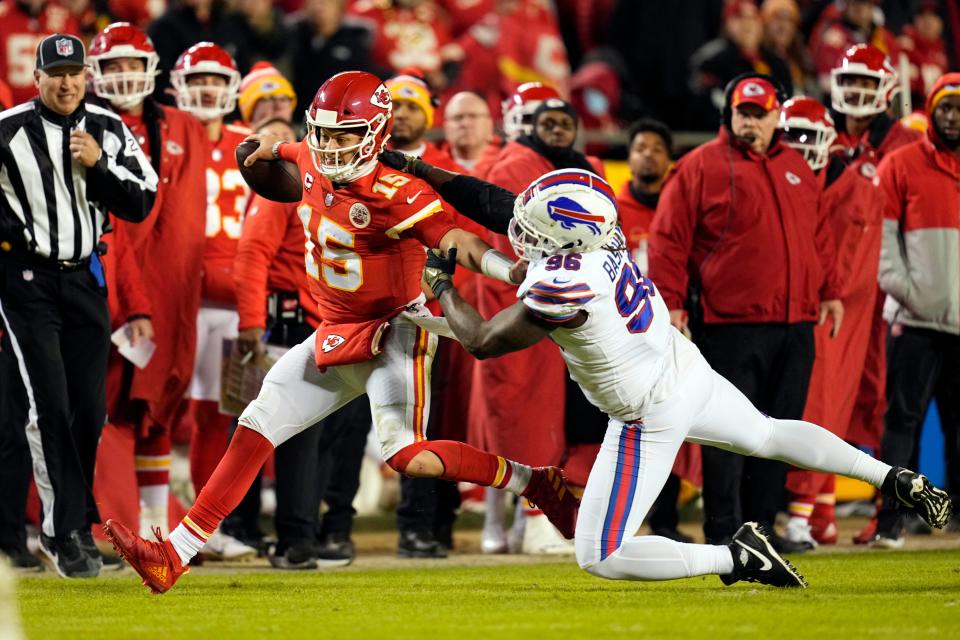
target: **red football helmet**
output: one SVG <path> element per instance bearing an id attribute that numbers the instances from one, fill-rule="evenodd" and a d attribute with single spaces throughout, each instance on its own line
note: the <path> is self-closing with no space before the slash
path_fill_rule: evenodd
<path id="1" fill-rule="evenodd" d="M 320 87 L 306 113 L 307 133 L 306 141 L 315 167 L 319 172 L 334 182 L 350 182 L 369 173 L 376 165 L 378 156 L 389 137 L 390 124 L 392 120 L 392 99 L 389 91 L 379 78 L 369 73 L 358 71 L 349 71 L 334 75 Z M 332 139 L 329 134 L 344 130 L 362 136 L 357 145 L 327 149 Z"/>
<path id="2" fill-rule="evenodd" d="M 502 104 L 503 129 L 508 139 L 514 140 L 522 135 L 530 135 L 532 131 L 532 115 L 542 101 L 551 98 L 563 99 L 558 92 L 553 88 L 538 82 L 529 82 L 519 86 L 512 96 L 506 99 Z"/>
<path id="3" fill-rule="evenodd" d="M 826 108 L 818 101 L 813 98 L 805 96 L 798 96 L 787 101 L 782 108 L 779 123 L 783 142 L 801 153 L 811 168 L 816 171 L 826 166 L 829 159 L 830 147 L 837 138 L 837 134 L 833 120 Z"/>
<path id="4" fill-rule="evenodd" d="M 201 42 L 191 47 L 181 54 L 171 72 L 171 83 L 176 92 L 177 108 L 193 113 L 202 121 L 209 121 L 226 116 L 235 109 L 241 78 L 235 61 L 222 47 L 210 42 Z M 198 85 L 188 85 L 188 77 L 198 74 L 209 74 L 221 76 L 226 80 L 226 86 Z"/>
<path id="5" fill-rule="evenodd" d="M 831 97 L 833 109 L 841 113 L 859 117 L 880 114 L 888 109 L 898 84 L 897 74 L 888 57 L 875 46 L 864 44 L 857 44 L 847 50 L 839 65 L 831 71 Z M 852 86 L 851 82 L 858 78 L 876 81 L 876 87 Z"/>
<path id="6" fill-rule="evenodd" d="M 94 91 L 96 95 L 109 101 L 118 108 L 126 110 L 139 104 L 154 91 L 159 58 L 150 39 L 144 31 L 126 22 L 117 22 L 108 26 L 94 37 L 86 57 L 91 64 L 91 72 Z M 102 65 L 105 61 L 120 58 L 143 58 L 145 68 L 143 72 L 116 72 L 104 74 Z"/>

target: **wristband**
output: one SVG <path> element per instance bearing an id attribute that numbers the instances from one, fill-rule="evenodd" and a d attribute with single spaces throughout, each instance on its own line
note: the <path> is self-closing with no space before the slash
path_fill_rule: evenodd
<path id="1" fill-rule="evenodd" d="M 276 141 L 272 146 L 272 154 L 275 159 L 280 159 L 279 150 L 280 144 L 285 144 L 281 141 Z"/>
<path id="2" fill-rule="evenodd" d="M 483 254 L 481 261 L 481 273 L 487 276 L 506 283 L 513 284 L 510 279 L 509 274 L 511 268 L 514 264 L 504 254 L 494 249 L 490 249 Z"/>

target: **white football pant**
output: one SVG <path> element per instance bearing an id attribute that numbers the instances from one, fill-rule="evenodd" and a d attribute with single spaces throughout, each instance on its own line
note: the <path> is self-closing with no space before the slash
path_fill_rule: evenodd
<path id="1" fill-rule="evenodd" d="M 244 411 L 239 419 L 240 424 L 256 431 L 276 446 L 321 420 L 360 395 L 367 393 L 371 406 L 372 416 L 383 459 L 387 460 L 406 446 L 426 439 L 426 428 L 430 402 L 430 372 L 438 338 L 401 316 L 392 320 L 381 354 L 367 362 L 331 367 L 321 373 L 315 362 L 315 333 L 286 353 L 268 372 L 258 397 Z"/>
<path id="2" fill-rule="evenodd" d="M 717 573 L 729 573 L 734 567 L 726 546 L 687 544 L 656 536 L 635 536 L 667 478 L 681 443 L 686 440 L 752 456 L 781 460 L 800 467 L 850 476 L 879 487 L 891 467 L 870 457 L 823 428 L 804 421 L 774 419 L 759 412 L 741 392 L 719 374 L 715 373 L 698 352 L 690 361 L 672 394 L 662 401 L 653 403 L 642 421 L 627 424 L 611 418 L 600 452 L 591 472 L 581 502 L 575 537 L 576 553 L 579 565 L 592 574 L 611 579 L 663 580 Z"/>

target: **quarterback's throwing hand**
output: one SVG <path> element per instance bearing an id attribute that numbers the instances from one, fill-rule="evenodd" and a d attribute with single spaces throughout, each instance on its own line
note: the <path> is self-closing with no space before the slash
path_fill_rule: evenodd
<path id="1" fill-rule="evenodd" d="M 448 289 L 453 287 L 452 278 L 457 265 L 456 261 L 457 253 L 456 245 L 451 245 L 446 255 L 439 249 L 433 249 L 427 252 L 427 258 L 424 270 L 424 280 L 434 293 L 435 297 L 439 299 L 442 293 Z"/>

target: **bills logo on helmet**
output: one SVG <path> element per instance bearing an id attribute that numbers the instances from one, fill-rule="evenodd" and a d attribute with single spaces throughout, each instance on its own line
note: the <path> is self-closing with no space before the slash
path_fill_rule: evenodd
<path id="1" fill-rule="evenodd" d="M 371 95 L 370 102 L 375 106 L 385 109 L 391 108 L 392 102 L 391 94 L 382 83 Z"/>
<path id="2" fill-rule="evenodd" d="M 322 350 L 327 353 L 332 351 L 345 343 L 345 339 L 343 336 L 336 334 L 328 334 L 321 345 Z"/>
<path id="3" fill-rule="evenodd" d="M 549 217 L 560 224 L 562 228 L 570 230 L 577 225 L 583 225 L 596 235 L 601 235 L 600 225 L 605 221 L 604 216 L 592 214 L 571 198 L 565 197 L 559 197 L 547 203 Z"/>

